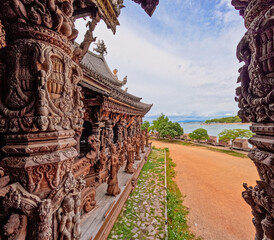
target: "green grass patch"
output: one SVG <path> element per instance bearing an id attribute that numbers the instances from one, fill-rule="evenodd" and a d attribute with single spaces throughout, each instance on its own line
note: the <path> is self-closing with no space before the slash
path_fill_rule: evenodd
<path id="1" fill-rule="evenodd" d="M 165 217 L 164 213 L 165 207 L 164 195 L 163 194 L 165 177 L 164 176 L 164 169 L 165 165 L 164 150 L 154 148 L 151 152 L 148 158 L 143 167 L 138 179 L 138 183 L 137 185 L 128 198 L 122 211 L 113 227 L 113 228 L 108 238 L 112 240 L 117 239 L 122 240 L 139 239 L 137 240 L 147 239 L 148 235 L 147 225 L 148 221 L 146 220 L 144 221 L 142 216 L 148 216 L 152 223 L 152 219 L 157 220 L 157 225 L 155 228 L 159 225 L 159 229 L 160 229 L 158 238 L 164 239 L 163 235 L 161 231 L 164 229 L 165 221 Z M 159 194 L 159 198 L 161 202 L 160 207 L 163 212 L 162 214 L 156 213 L 156 208 L 154 206 L 150 197 L 155 195 L 153 194 Z M 143 223 L 146 228 L 140 228 Z M 134 235 L 138 235 L 137 237 Z"/>
<path id="2" fill-rule="evenodd" d="M 205 147 L 206 148 L 211 151 L 224 153 L 233 156 L 243 158 L 248 158 L 247 154 L 242 153 L 238 152 L 228 149 L 226 149 L 216 148 L 204 145 L 197 144 L 189 142 L 181 141 L 182 140 L 177 140 L 159 139 L 153 138 L 153 140 L 154 140 L 167 143 L 176 144 L 187 146 Z"/>
<path id="3" fill-rule="evenodd" d="M 176 165 L 169 156 L 169 152 L 167 148 L 167 194 L 168 228 L 168 238 L 171 240 L 185 240 L 194 239 L 199 240 L 190 231 L 187 222 L 188 209 L 183 205 L 183 197 L 177 185 L 173 179 L 174 179 L 176 173 L 174 169 Z"/>
<path id="4" fill-rule="evenodd" d="M 194 144 L 190 142 L 180 141 L 182 140 L 170 139 L 165 139 L 161 138 L 157 139 L 158 138 L 152 138 L 152 137 L 149 139 L 159 141 L 161 142 L 170 143 L 183 145 L 188 146 L 194 145 Z M 155 150 L 155 147 L 154 148 Z"/>
<path id="5" fill-rule="evenodd" d="M 207 148 L 207 149 L 215 152 L 219 152 L 227 154 L 233 156 L 243 158 L 248 158 L 248 156 L 246 154 L 237 152 L 232 150 L 221 149 L 207 146 L 201 145 L 196 145 L 194 146 L 199 146 Z"/>

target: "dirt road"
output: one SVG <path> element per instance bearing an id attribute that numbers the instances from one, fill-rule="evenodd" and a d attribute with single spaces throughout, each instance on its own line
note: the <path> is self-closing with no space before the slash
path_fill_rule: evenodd
<path id="1" fill-rule="evenodd" d="M 255 230 L 251 221 L 252 217 L 250 208 L 244 201 L 240 195 L 243 190 L 242 183 L 246 182 L 250 185 L 255 185 L 255 181 L 259 179 L 254 164 L 247 158 L 241 158 L 235 157 L 222 153 L 214 152 L 202 147 L 192 146 L 187 146 L 153 141 L 154 146 L 160 148 L 168 147 L 170 151 L 170 156 L 176 164 L 176 169 L 177 175 L 175 179 L 183 195 L 187 195 L 183 204 L 188 207 L 190 211 L 189 216 L 189 223 L 191 230 L 196 236 L 200 236 L 207 240 L 250 240 L 254 239 Z"/>

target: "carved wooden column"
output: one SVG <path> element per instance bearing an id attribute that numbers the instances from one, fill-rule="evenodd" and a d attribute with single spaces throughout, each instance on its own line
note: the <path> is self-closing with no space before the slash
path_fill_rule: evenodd
<path id="1" fill-rule="evenodd" d="M 1 239 L 46 239 L 80 239 L 80 212 L 81 192 L 85 185 L 81 176 L 76 180 L 77 170 L 73 171 L 74 160 L 78 153 L 74 147 L 76 143 L 74 137 L 76 129 L 81 129 L 83 122 L 83 106 L 80 89 L 76 84 L 82 79 L 82 69 L 72 60 L 74 48 L 70 40 L 77 36 L 77 31 L 73 26 L 72 17 L 73 7 L 71 1 L 21 1 L 1 0 L 0 18 L 6 33 L 6 42 L 7 46 L 0 49 L 0 132 L 3 136 L 5 143 L 2 149 L 4 156 L 0 163 L 10 178 L 10 182 L 1 193 L 3 198 L 1 209 L 5 209 L 5 213 L 1 217 L 0 231 Z M 19 229 L 15 229 L 20 236 L 13 238 L 3 225 L 8 225 L 15 219 L 19 219 L 22 223 L 24 228 L 21 235 Z M 13 212 L 19 213 L 15 217 Z"/>
<path id="2" fill-rule="evenodd" d="M 274 52 L 274 0 L 250 0 L 246 1 L 232 0 L 232 3 L 244 18 L 247 31 L 237 47 L 237 56 L 240 62 L 244 62 L 244 66 L 239 70 L 240 74 L 238 81 L 241 85 L 236 91 L 237 97 L 236 99 L 239 103 L 239 115 L 244 122 L 252 122 L 251 130 L 256 134 L 248 141 L 257 148 L 251 150 L 249 156 L 252 160 L 257 168 L 260 178 L 255 187 L 249 187 L 244 183 L 245 190 L 243 193 L 243 198 L 252 207 L 253 221 L 256 231 L 256 240 L 269 239 L 274 239 L 274 164 L 273 160 L 274 146 Z"/>
<path id="3" fill-rule="evenodd" d="M 110 148 L 113 143 L 114 134 L 113 131 L 113 125 L 112 120 L 107 120 L 106 123 L 106 140 L 107 146 L 110 150 Z"/>

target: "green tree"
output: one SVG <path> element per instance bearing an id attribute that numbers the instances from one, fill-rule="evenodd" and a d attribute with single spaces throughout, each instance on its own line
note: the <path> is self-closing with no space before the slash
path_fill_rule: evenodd
<path id="1" fill-rule="evenodd" d="M 220 140 L 227 142 L 231 141 L 233 147 L 233 142 L 234 142 L 236 138 L 248 138 L 252 137 L 253 133 L 249 130 L 245 129 L 226 129 L 219 133 L 218 135 Z"/>
<path id="2" fill-rule="evenodd" d="M 147 130 L 150 126 L 150 125 L 149 121 L 144 121 L 142 125 L 141 126 L 141 130 Z"/>
<path id="3" fill-rule="evenodd" d="M 207 140 L 209 137 L 206 129 L 200 128 L 197 129 L 193 131 L 193 132 L 189 134 L 189 136 L 191 139 L 200 141 L 203 140 Z"/>
<path id="4" fill-rule="evenodd" d="M 168 123 L 161 123 L 160 130 L 159 132 L 161 137 L 166 137 L 171 139 L 181 135 L 184 133 L 182 128 L 179 123 L 176 122 L 174 123 L 170 121 L 166 122 Z"/>
<path id="5" fill-rule="evenodd" d="M 159 134 L 162 128 L 163 129 L 166 124 L 167 124 L 169 120 L 167 116 L 165 116 L 162 112 L 161 115 L 155 120 L 153 120 L 153 124 L 149 127 L 149 130 L 153 131 L 157 131 Z"/>

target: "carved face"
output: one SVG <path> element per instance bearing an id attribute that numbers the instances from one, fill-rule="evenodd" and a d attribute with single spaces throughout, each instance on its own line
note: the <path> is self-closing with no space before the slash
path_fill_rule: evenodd
<path id="1" fill-rule="evenodd" d="M 12 214 L 9 219 L 7 223 L 4 227 L 5 235 L 9 236 L 11 235 L 19 229 L 20 225 L 20 218 L 19 214 Z"/>
<path id="2" fill-rule="evenodd" d="M 69 212 L 73 211 L 74 205 L 74 201 L 72 197 L 70 196 L 68 196 L 64 199 L 63 204 L 63 208 L 66 213 L 71 213 Z"/>
<path id="3" fill-rule="evenodd" d="M 73 8 L 71 3 L 67 1 L 65 1 L 62 5 L 62 10 L 64 13 L 65 14 L 69 17 L 71 17 L 73 13 Z"/>

